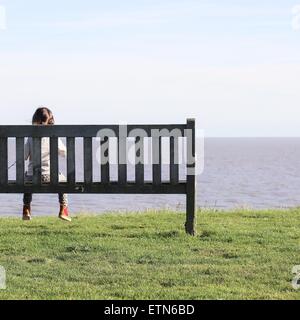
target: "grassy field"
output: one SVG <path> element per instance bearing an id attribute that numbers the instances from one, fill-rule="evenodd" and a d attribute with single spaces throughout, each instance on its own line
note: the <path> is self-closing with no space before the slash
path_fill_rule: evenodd
<path id="1" fill-rule="evenodd" d="M 18 219 L 4 218 L 0 220 L 0 263 L 7 271 L 7 290 L 0 290 L 0 299 L 300 299 L 300 292 L 291 287 L 293 265 L 300 265 L 300 209 L 287 211 L 257 211 L 213 212 L 207 211 L 198 213 L 198 235 L 194 237 L 185 235 L 183 227 L 184 214 L 171 212 L 154 212 L 135 214 L 110 214 L 98 216 L 76 216 L 72 224 L 63 223 L 56 218 L 36 218 L 31 222 L 25 223 Z"/>

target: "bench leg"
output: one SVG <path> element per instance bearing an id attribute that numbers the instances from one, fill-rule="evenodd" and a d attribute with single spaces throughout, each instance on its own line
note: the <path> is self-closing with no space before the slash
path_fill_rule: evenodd
<path id="1" fill-rule="evenodd" d="M 188 179 L 187 187 L 186 204 L 186 218 L 185 229 L 187 234 L 194 236 L 196 235 L 196 187 L 195 176 L 189 176 Z"/>

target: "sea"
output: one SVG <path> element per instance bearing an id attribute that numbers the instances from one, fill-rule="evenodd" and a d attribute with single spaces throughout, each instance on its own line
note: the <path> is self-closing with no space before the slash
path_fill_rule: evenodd
<path id="1" fill-rule="evenodd" d="M 233 210 L 242 208 L 251 209 L 273 209 L 292 208 L 300 206 L 300 138 L 207 138 L 203 141 L 197 138 L 199 166 L 197 173 L 197 206 L 204 209 L 225 210 Z M 81 194 L 78 195 L 69 195 L 69 204 L 71 212 L 75 214 L 84 213 L 100 214 L 110 212 L 127 212 L 131 211 L 140 212 L 147 210 L 160 210 L 167 209 L 185 211 L 185 195 L 107 195 L 99 194 L 95 195 Z M 56 195 L 42 195 L 36 194 L 33 198 L 32 210 L 34 215 L 39 216 L 57 214 L 58 210 L 58 200 Z M 0 194 L 0 216 L 20 216 L 22 207 L 22 195 L 8 194 Z M 83 176 L 82 142 L 76 141 L 77 167 L 77 180 L 82 182 Z M 13 164 L 15 160 L 15 141 L 9 141 L 9 164 Z M 129 179 L 134 179 L 134 165 L 128 167 L 128 173 Z M 169 171 L 168 166 L 163 165 L 163 177 L 167 180 Z M 9 172 L 9 179 L 15 179 L 15 168 L 13 165 Z M 66 165 L 65 160 L 60 159 L 60 169 L 64 174 Z M 146 166 L 146 179 L 151 177 L 151 165 Z M 113 179 L 117 179 L 116 168 L 112 167 L 112 173 Z M 95 170 L 94 177 L 95 181 L 100 173 Z M 94 159 L 94 166 L 99 168 L 96 159 Z M 184 178 L 184 171 L 179 175 Z"/>

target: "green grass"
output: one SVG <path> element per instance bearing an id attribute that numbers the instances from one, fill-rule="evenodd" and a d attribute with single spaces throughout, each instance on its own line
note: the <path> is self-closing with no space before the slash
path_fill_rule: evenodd
<path id="1" fill-rule="evenodd" d="M 185 235 L 183 225 L 185 216 L 181 213 L 167 212 L 152 212 L 136 214 L 111 214 L 96 216 L 78 215 L 70 225 L 53 218 L 36 218 L 31 222 L 25 223 L 18 219 L 4 218 L 0 220 L 0 263 L 7 271 L 7 290 L 0 290 L 0 299 L 240 299 L 300 299 L 300 290 L 294 290 L 291 285 L 293 265 L 300 265 L 300 209 L 284 211 L 251 211 L 217 212 L 207 211 L 198 213 L 198 235 L 194 237 Z"/>

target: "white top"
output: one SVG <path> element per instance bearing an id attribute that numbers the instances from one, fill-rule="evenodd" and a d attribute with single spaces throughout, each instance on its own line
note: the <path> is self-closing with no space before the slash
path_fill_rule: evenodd
<path id="1" fill-rule="evenodd" d="M 42 138 L 41 141 L 41 171 L 42 175 L 50 175 L 50 139 L 48 138 Z M 32 138 L 28 138 L 25 145 L 25 150 L 24 154 L 25 160 L 29 160 L 27 175 L 32 176 L 33 174 L 33 165 L 32 161 L 33 149 L 33 142 Z M 66 157 L 66 153 L 67 153 L 66 147 L 61 140 L 62 139 L 58 139 L 58 154 L 63 157 Z"/>

